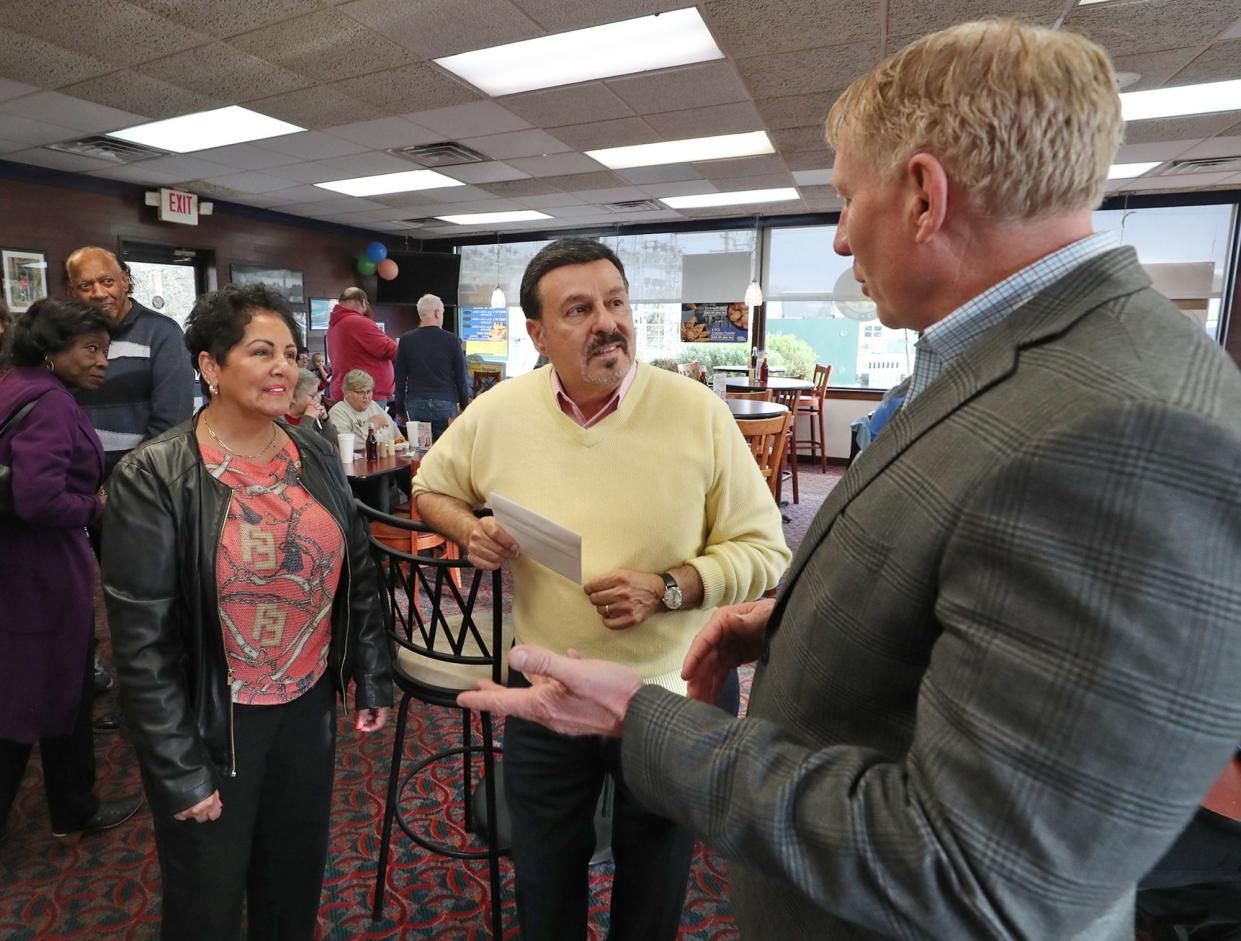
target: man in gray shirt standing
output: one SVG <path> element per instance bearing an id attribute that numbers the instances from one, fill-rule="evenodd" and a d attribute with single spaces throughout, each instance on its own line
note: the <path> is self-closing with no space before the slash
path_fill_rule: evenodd
<path id="1" fill-rule="evenodd" d="M 408 421 L 425 421 L 431 424 L 432 441 L 437 440 L 447 427 L 448 421 L 465 408 L 469 400 L 464 353 L 457 337 L 443 329 L 444 306 L 439 296 L 427 294 L 418 300 L 419 327 L 403 334 L 399 341 L 395 362 L 395 398 L 399 408 L 403 408 Z"/>

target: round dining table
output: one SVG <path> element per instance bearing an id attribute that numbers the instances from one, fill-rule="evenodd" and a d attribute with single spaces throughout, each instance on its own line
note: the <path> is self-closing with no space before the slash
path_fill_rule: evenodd
<path id="1" fill-rule="evenodd" d="M 788 412 L 787 406 L 778 403 L 744 399 L 725 399 L 727 404 L 735 419 L 744 420 L 757 420 L 775 418 Z"/>
<path id="2" fill-rule="evenodd" d="M 729 376 L 744 376 L 748 374 L 748 365 L 720 365 L 712 367 L 712 371 L 722 373 Z M 785 366 L 769 365 L 769 374 L 779 374 L 787 371 Z"/>
<path id="3" fill-rule="evenodd" d="M 803 379 L 796 379 L 770 376 L 765 384 L 761 383 L 756 379 L 752 381 L 745 377 L 727 379 L 725 384 L 728 391 L 739 392 L 787 391 L 806 392 L 813 390 L 814 386 L 813 382 Z"/>
<path id="4" fill-rule="evenodd" d="M 402 489 L 408 491 L 408 481 L 417 470 L 421 458 L 426 450 L 411 448 L 389 456 L 368 460 L 362 452 L 355 452 L 355 460 L 341 463 L 355 496 L 364 503 L 385 513 L 391 510 L 391 489 L 388 483 L 394 478 L 402 479 Z"/>

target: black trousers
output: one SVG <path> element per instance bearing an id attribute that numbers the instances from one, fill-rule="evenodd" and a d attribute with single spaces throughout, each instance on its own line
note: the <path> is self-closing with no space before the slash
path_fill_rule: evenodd
<path id="1" fill-rule="evenodd" d="M 220 778 L 221 818 L 210 822 L 178 821 L 168 812 L 154 812 L 155 834 L 163 885 L 162 939 L 166 941 L 227 941 L 240 937 L 243 897 L 246 902 L 249 941 L 310 941 L 314 936 L 326 859 L 335 757 L 336 728 L 333 689 L 326 674 L 311 690 L 291 703 L 272 706 L 234 706 L 236 776 Z"/>
<path id="2" fill-rule="evenodd" d="M 93 645 L 88 645 L 87 656 L 82 665 L 81 694 L 73 728 L 68 735 L 39 740 L 44 786 L 53 833 L 65 833 L 81 829 L 97 811 L 99 803 L 93 792 L 96 772 L 92 727 L 93 679 Z M 0 830 L 4 829 L 32 750 L 33 744 L 0 739 Z"/>
<path id="3" fill-rule="evenodd" d="M 595 847 L 594 813 L 606 772 L 615 779 L 612 849 L 615 867 L 611 904 L 609 941 L 673 941 L 680 923 L 694 847 L 694 836 L 676 824 L 647 810 L 626 787 L 621 767 L 619 740 L 590 736 L 562 736 L 529 721 L 508 717 L 504 734 L 504 785 L 511 821 L 518 915 L 524 941 L 579 941 L 586 935 L 589 895 L 588 864 Z M 721 695 L 721 706 L 736 714 L 740 702 L 735 670 Z M 523 675 L 510 673 L 510 686 L 529 685 Z"/>

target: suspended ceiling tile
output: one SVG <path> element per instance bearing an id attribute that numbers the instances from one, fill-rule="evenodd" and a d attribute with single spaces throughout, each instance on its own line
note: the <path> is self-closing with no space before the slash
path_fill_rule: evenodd
<path id="1" fill-rule="evenodd" d="M 782 154 L 788 167 L 791 171 L 818 170 L 833 163 L 832 155 L 824 151 L 817 152 L 811 151 Z"/>
<path id="2" fill-rule="evenodd" d="M 27 145 L 23 143 L 0 139 L 0 154 L 8 152 L 27 149 Z"/>
<path id="3" fill-rule="evenodd" d="M 114 166 L 107 169 L 91 171 L 89 175 L 108 179 L 112 179 L 152 186 L 166 186 L 175 184 L 181 180 L 180 176 L 174 174 L 148 169 L 140 162 L 131 165 L 119 166 Z"/>
<path id="4" fill-rule="evenodd" d="M 136 71 L 155 79 L 191 90 L 212 98 L 219 98 L 232 102 L 246 102 L 258 97 L 265 97 L 310 86 L 313 82 L 304 76 L 220 42 L 212 42 L 193 49 L 138 66 Z"/>
<path id="5" fill-rule="evenodd" d="M 1221 136 L 1200 143 L 1177 154 L 1178 159 L 1198 159 L 1237 156 L 1241 155 L 1241 136 Z"/>
<path id="6" fill-rule="evenodd" d="M 579 29 L 683 8 L 690 5 L 686 0 L 610 0 L 606 3 L 583 2 L 583 0 L 514 0 L 514 4 L 550 33 Z"/>
<path id="7" fill-rule="evenodd" d="M 246 107 L 264 114 L 313 130 L 382 116 L 380 111 L 332 86 L 315 86 L 287 92 L 249 102 Z"/>
<path id="8" fill-rule="evenodd" d="M 92 170 L 105 169 L 114 165 L 107 161 L 61 152 L 39 147 L 4 154 L 4 160 L 17 162 L 71 172 L 86 172 Z"/>
<path id="9" fill-rule="evenodd" d="M 287 179 L 303 184 L 311 184 L 331 181 L 341 178 L 338 169 L 316 162 L 312 161 L 279 166 L 279 175 Z M 287 155 L 282 158 L 288 160 Z"/>
<path id="10" fill-rule="evenodd" d="M 830 4 L 815 0 L 708 0 L 700 5 L 713 32 L 726 52 L 735 57 L 762 52 L 778 52 L 822 46 L 824 37 L 830 37 L 836 44 L 876 39 L 880 30 L 879 12 L 882 7 L 873 0 L 834 0 Z"/>
<path id="11" fill-rule="evenodd" d="M 485 188 L 495 196 L 507 198 L 521 198 L 525 202 L 524 197 L 557 194 L 556 188 L 544 180 L 527 178 L 487 183 Z"/>
<path id="12" fill-rule="evenodd" d="M 1168 160 L 1180 155 L 1192 147 L 1196 141 L 1186 140 L 1131 144 L 1125 144 L 1120 147 L 1113 161 L 1115 163 L 1130 163 Z"/>
<path id="13" fill-rule="evenodd" d="M 771 131 L 770 136 L 780 154 L 785 155 L 803 152 L 813 152 L 817 155 L 829 155 L 829 149 L 825 141 L 823 123 L 818 123 L 802 127 L 782 128 Z"/>
<path id="14" fill-rule="evenodd" d="M 845 88 L 879 60 L 879 44 L 876 40 L 871 42 L 827 46 L 810 49 L 756 56 L 738 60 L 737 67 L 753 98 L 774 98 L 834 91 Z"/>
<path id="15" fill-rule="evenodd" d="M 1213 44 L 1173 75 L 1168 84 L 1177 86 L 1182 85 L 1229 80 L 1241 78 L 1241 39 L 1233 39 Z"/>
<path id="16" fill-rule="evenodd" d="M 128 66 L 179 52 L 208 41 L 209 37 L 183 24 L 175 23 L 125 0 L 41 0 L 37 3 L 8 4 L 4 12 L 5 25 L 26 35 L 33 36 L 59 47 L 103 60 L 117 66 Z"/>
<path id="17" fill-rule="evenodd" d="M 236 173 L 235 168 L 204 160 L 192 155 L 175 154 L 141 161 L 145 168 L 176 175 L 183 180 L 204 180 Z"/>
<path id="18" fill-rule="evenodd" d="M 621 98 L 638 114 L 645 114 L 724 104 L 747 100 L 750 96 L 731 62 L 723 59 L 699 64 L 661 70 L 607 80 L 607 86 Z"/>
<path id="19" fill-rule="evenodd" d="M 524 182 L 529 175 L 500 161 L 490 161 L 482 163 L 468 164 L 436 168 L 443 174 L 466 183 L 475 184 L 492 184 L 501 185 L 503 181 Z M 492 185 L 487 185 L 489 190 L 493 189 Z"/>
<path id="20" fill-rule="evenodd" d="M 36 78 L 42 88 L 58 88 L 112 71 L 114 67 L 92 56 L 73 52 L 37 38 L 0 27 L 0 49 L 4 50 L 0 58 L 0 77 L 20 81 Z"/>
<path id="21" fill-rule="evenodd" d="M 625 185 L 625 181 L 611 171 L 599 171 L 599 172 L 565 175 L 545 178 L 545 182 L 562 190 L 569 192 L 593 189 L 605 189 Z"/>
<path id="22" fill-rule="evenodd" d="M 40 89 L 37 86 L 29 85 L 22 82 L 0 78 L 0 101 L 6 101 L 36 92 Z"/>
<path id="23" fill-rule="evenodd" d="M 574 192 L 577 197 L 587 203 L 600 204 L 645 199 L 646 195 L 640 188 L 632 186 L 616 187 L 592 190 L 578 190 Z"/>
<path id="24" fill-rule="evenodd" d="M 553 213 L 556 208 L 581 204 L 581 200 L 571 193 L 555 192 L 542 195 L 531 195 L 518 197 L 519 201 L 527 208 Z"/>
<path id="25" fill-rule="evenodd" d="M 48 124 L 28 118 L 12 115 L 0 115 L 0 138 L 19 143 L 26 147 L 69 140 L 82 136 L 78 131 L 58 125 Z"/>
<path id="26" fill-rule="evenodd" d="M 321 82 L 326 83 L 401 66 L 413 60 L 414 54 L 333 9 L 326 9 L 289 21 L 258 29 L 232 39 L 231 44 L 245 52 Z"/>
<path id="27" fill-rule="evenodd" d="M 498 100 L 506 109 L 534 125 L 543 127 L 600 121 L 633 116 L 634 111 L 603 82 L 597 81 L 502 97 Z"/>
<path id="28" fill-rule="evenodd" d="M 440 203 L 456 203 L 476 201 L 492 198 L 490 193 L 479 187 L 467 185 L 463 186 L 437 188 L 421 191 L 430 198 Z"/>
<path id="29" fill-rule="evenodd" d="M 718 180 L 742 177 L 753 177 L 787 173 L 787 166 L 781 154 L 755 156 L 720 160 L 695 162 L 694 167 L 707 179 Z"/>
<path id="30" fill-rule="evenodd" d="M 433 199 L 425 195 L 425 191 L 416 191 L 412 192 L 378 195 L 371 197 L 372 201 L 377 202 L 389 207 L 405 209 L 407 215 L 413 215 L 412 210 L 427 207 L 437 207 L 441 205 L 441 201 Z"/>
<path id="31" fill-rule="evenodd" d="M 1065 8 L 1065 0 L 954 0 L 950 3 L 927 3 L 922 0 L 890 0 L 888 11 L 888 29 L 891 34 L 915 34 L 924 35 L 959 23 L 990 17 L 1015 17 L 1050 27 Z"/>
<path id="32" fill-rule="evenodd" d="M 1101 44 L 1114 56 L 1210 43 L 1236 20 L 1238 11 L 1236 0 L 1178 0 L 1174 3 L 1150 3 L 1100 4 L 1073 8 L 1066 19 L 1065 26 L 1088 36 Z"/>
<path id="33" fill-rule="evenodd" d="M 1204 50 L 1205 46 L 1194 46 L 1113 57 L 1113 66 L 1118 73 L 1125 72 L 1135 73 L 1141 76 L 1139 80 L 1122 88 L 1124 92 L 1140 91 L 1162 87 L 1174 75 L 1188 64 L 1200 53 Z"/>
<path id="34" fill-rule="evenodd" d="M 137 5 L 172 20 L 218 37 L 231 36 L 295 18 L 329 5 L 328 0 L 133 0 Z"/>
<path id="35" fill-rule="evenodd" d="M 792 175 L 795 183 L 800 187 L 810 187 L 830 184 L 832 176 L 832 168 L 821 168 L 823 169 L 800 170 L 793 171 Z"/>
<path id="36" fill-rule="evenodd" d="M 415 4 L 402 0 L 358 0 L 337 7 L 342 13 L 383 35 L 388 39 L 429 59 L 533 38 L 543 34 L 543 30 L 519 9 L 505 0 L 420 0 Z"/>
<path id="37" fill-rule="evenodd" d="M 291 206 L 321 202 L 339 195 L 319 187 L 311 185 L 303 185 L 273 192 L 269 197 L 276 203 Z"/>
<path id="38" fill-rule="evenodd" d="M 321 165 L 339 170 L 341 179 L 402 172 L 421 169 L 417 164 L 385 152 L 373 151 L 364 153 L 333 158 L 322 159 L 318 161 Z"/>
<path id="39" fill-rule="evenodd" d="M 439 133 L 446 139 L 459 139 L 499 134 L 532 128 L 530 123 L 495 102 L 487 100 L 471 102 L 454 106 L 413 112 L 406 115 L 409 120 Z"/>
<path id="40" fill-rule="evenodd" d="M 1231 172 L 1207 173 L 1179 174 L 1165 176 L 1143 177 L 1135 179 L 1111 182 L 1124 184 L 1115 188 L 1109 183 L 1108 191 L 1150 191 L 1165 190 L 1192 191 L 1208 188 L 1213 188 L 1229 182 L 1233 175 Z"/>
<path id="41" fill-rule="evenodd" d="M 662 198 L 670 196 L 689 195 L 697 195 L 718 192 L 718 188 L 713 181 L 702 179 L 688 179 L 676 182 L 647 184 L 640 187 L 644 192 L 653 198 Z"/>
<path id="42" fill-rule="evenodd" d="M 386 209 L 384 205 L 361 198 L 343 196 L 339 196 L 314 202 L 299 204 L 295 211 L 299 213 L 315 213 L 319 212 L 336 213 L 347 213 Z"/>
<path id="43" fill-rule="evenodd" d="M 442 140 L 442 136 L 436 132 L 400 117 L 388 117 L 368 121 L 351 123 L 324 128 L 322 132 L 364 146 L 368 149 L 390 149 L 417 145 Z"/>
<path id="44" fill-rule="evenodd" d="M 226 102 L 222 99 L 204 95 L 132 70 L 124 70 L 65 87 L 63 91 L 74 96 L 123 110 L 143 114 L 152 121 L 220 107 Z"/>
<path id="45" fill-rule="evenodd" d="M 767 127 L 774 129 L 790 128 L 822 124 L 839 93 L 825 92 L 814 94 L 760 100 L 755 103 Z"/>
<path id="46" fill-rule="evenodd" d="M 85 133 L 98 133 L 120 129 L 145 122 L 147 118 L 141 114 L 115 109 L 58 92 L 48 91 L 0 102 L 0 115 L 15 115 L 37 120 L 49 114 L 55 114 L 57 123 Z"/>
<path id="47" fill-rule="evenodd" d="M 649 126 L 666 139 L 675 139 L 749 132 L 763 129 L 763 122 L 752 102 L 746 101 L 717 106 L 647 115 L 643 118 Z"/>
<path id="48" fill-rule="evenodd" d="M 350 95 L 366 102 L 371 106 L 371 114 L 357 118 L 399 115 L 410 117 L 410 113 L 458 105 L 483 100 L 483 95 L 428 63 L 415 63 L 382 72 L 338 82 L 333 86 Z"/>
<path id="49" fill-rule="evenodd" d="M 1132 121 L 1126 124 L 1124 134 L 1125 143 L 1133 144 L 1173 140 L 1202 139 L 1214 136 L 1237 122 L 1241 112 L 1229 112 L 1163 119 Z"/>
<path id="50" fill-rule="evenodd" d="M 321 132 L 308 131 L 265 139 L 254 145 L 304 161 L 314 161 L 360 153 L 366 151 L 364 147 Z"/>
<path id="51" fill-rule="evenodd" d="M 775 173 L 753 176 L 718 178 L 711 178 L 719 192 L 731 192 L 764 189 L 795 187 L 795 181 L 791 173 Z"/>
<path id="52" fill-rule="evenodd" d="M 273 174 L 257 172 L 244 172 L 213 178 L 212 182 L 247 194 L 262 194 L 291 188 L 296 182 Z"/>
<path id="53" fill-rule="evenodd" d="M 582 150 L 597 149 L 648 143 L 659 140 L 660 136 L 640 118 L 635 117 L 606 121 L 551 128 L 550 133 L 573 149 Z"/>
<path id="54" fill-rule="evenodd" d="M 585 173 L 602 170 L 602 165 L 581 153 L 568 152 L 543 156 L 505 160 L 508 164 L 527 173 L 533 177 L 549 177 L 570 174 Z"/>
<path id="55" fill-rule="evenodd" d="M 509 159 L 542 156 L 571 150 L 563 141 L 543 131 L 535 129 L 499 135 L 462 139 L 461 143 L 494 158 L 508 161 Z"/>
<path id="56" fill-rule="evenodd" d="M 625 169 L 615 171 L 617 176 L 633 184 L 646 187 L 652 184 L 656 184 L 701 179 L 702 175 L 693 164 L 685 163 L 678 163 Z"/>
<path id="57" fill-rule="evenodd" d="M 238 144 L 194 152 L 194 157 L 245 171 L 258 171 L 289 164 L 289 157 L 265 150 L 250 144 Z"/>

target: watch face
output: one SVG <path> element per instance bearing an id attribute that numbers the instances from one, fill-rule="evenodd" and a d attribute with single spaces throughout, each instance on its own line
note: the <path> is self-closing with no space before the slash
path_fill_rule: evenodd
<path id="1" fill-rule="evenodd" d="M 665 607 L 671 610 L 675 610 L 681 607 L 683 600 L 683 596 L 679 587 L 671 587 L 666 590 L 663 600 Z"/>

